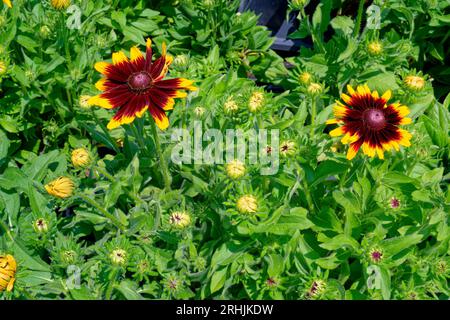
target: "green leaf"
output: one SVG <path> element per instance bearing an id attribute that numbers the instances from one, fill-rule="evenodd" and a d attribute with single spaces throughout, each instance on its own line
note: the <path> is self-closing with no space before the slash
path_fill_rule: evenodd
<path id="1" fill-rule="evenodd" d="M 144 300 L 144 298 L 137 292 L 138 288 L 137 284 L 134 282 L 127 280 L 123 280 L 120 284 L 115 286 L 115 290 L 116 289 L 122 293 L 124 297 L 128 300 Z"/>
<path id="2" fill-rule="evenodd" d="M 277 254 L 271 254 L 267 257 L 268 263 L 268 268 L 267 270 L 269 277 L 273 277 L 280 276 L 282 273 L 284 269 L 284 261 L 283 257 Z"/>
<path id="3" fill-rule="evenodd" d="M 348 164 L 345 164 L 341 163 L 331 160 L 327 160 L 320 163 L 318 167 L 314 173 L 314 179 L 312 183 L 311 182 L 311 187 L 315 186 L 316 185 L 326 179 L 330 177 L 346 171 L 348 168 Z"/>
<path id="4" fill-rule="evenodd" d="M 210 290 L 212 294 L 216 292 L 222 288 L 224 286 L 227 275 L 228 268 L 226 267 L 225 267 L 213 273 L 212 278 L 211 276 Z"/>
<path id="5" fill-rule="evenodd" d="M 319 241 L 323 240 L 325 241 L 321 244 L 319 246 L 325 249 L 330 250 L 336 250 L 341 248 L 348 247 L 356 251 L 359 249 L 359 243 L 354 239 L 346 235 L 342 234 L 341 234 L 329 239 L 325 238 L 327 237 L 321 236 L 319 237 Z"/>

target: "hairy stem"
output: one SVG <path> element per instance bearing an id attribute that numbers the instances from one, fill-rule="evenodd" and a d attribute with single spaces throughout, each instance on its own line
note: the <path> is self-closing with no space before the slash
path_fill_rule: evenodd
<path id="1" fill-rule="evenodd" d="M 171 188 L 171 179 L 167 164 L 163 155 L 160 141 L 155 122 L 153 119 L 150 119 L 151 126 L 152 132 L 154 138 L 157 155 L 158 156 L 161 169 L 162 177 L 163 175 L 164 185 L 166 190 L 170 190 Z"/>
<path id="2" fill-rule="evenodd" d="M 119 220 L 105 209 L 98 203 L 94 200 L 87 196 L 81 193 L 77 194 L 77 196 L 81 198 L 84 201 L 95 208 L 111 221 L 111 222 L 121 230 L 124 231 L 125 229 L 124 227 Z"/>

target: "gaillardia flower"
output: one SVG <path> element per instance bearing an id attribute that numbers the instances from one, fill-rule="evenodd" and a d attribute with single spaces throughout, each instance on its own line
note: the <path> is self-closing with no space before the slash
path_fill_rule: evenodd
<path id="1" fill-rule="evenodd" d="M 163 80 L 167 73 L 173 58 L 166 55 L 166 44 L 162 46 L 163 52 L 161 57 L 152 62 L 152 55 L 151 40 L 147 38 L 145 58 L 137 47 L 131 47 L 130 52 L 130 60 L 122 51 L 113 53 L 112 58 L 112 64 L 107 62 L 97 62 L 94 68 L 105 76 L 96 83 L 96 88 L 104 92 L 89 99 L 89 105 L 96 105 L 108 109 L 119 109 L 107 126 L 110 130 L 125 124 L 129 124 L 137 117 L 141 118 L 148 109 L 158 127 L 163 130 L 169 126 L 169 121 L 166 112 L 173 109 L 175 102 L 174 98 L 183 98 L 188 95 L 182 90 L 189 90 L 193 91 L 197 89 L 189 79 L 178 78 Z"/>
<path id="2" fill-rule="evenodd" d="M 12 8 L 12 4 L 10 0 L 3 0 L 4 5 L 5 4 L 10 8 Z"/>
<path id="3" fill-rule="evenodd" d="M 0 255 L 0 292 L 4 291 L 5 290 L 9 292 L 12 291 L 15 282 L 16 264 L 14 257 L 8 254 L 9 255 L 3 256 L 5 255 Z"/>
<path id="4" fill-rule="evenodd" d="M 59 198 L 66 198 L 70 197 L 73 193 L 74 188 L 74 184 L 72 180 L 70 178 L 64 177 L 60 177 L 48 183 L 45 187 L 46 190 L 49 194 Z"/>
<path id="5" fill-rule="evenodd" d="M 351 144 L 347 153 L 347 159 L 351 160 L 355 157 L 359 149 L 362 147 L 363 153 L 373 158 L 376 153 L 380 159 L 384 159 L 384 151 L 389 150 L 393 148 L 398 151 L 400 145 L 407 147 L 411 145 L 410 140 L 412 136 L 408 131 L 399 128 L 399 125 L 405 125 L 411 123 L 411 119 L 404 116 L 409 114 L 409 108 L 398 103 L 387 104 L 392 95 L 390 89 L 380 97 L 377 91 L 372 92 L 367 85 L 362 86 L 358 86 L 356 91 L 349 85 L 347 88 L 350 95 L 342 94 L 341 96 L 345 104 L 337 101 L 334 110 L 335 119 L 327 120 L 327 124 L 343 124 L 329 133 L 333 137 L 344 135 L 341 141 L 344 144 Z"/>

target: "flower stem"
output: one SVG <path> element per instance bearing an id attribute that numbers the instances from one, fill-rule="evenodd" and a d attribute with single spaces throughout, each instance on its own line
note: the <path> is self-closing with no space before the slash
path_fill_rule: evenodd
<path id="1" fill-rule="evenodd" d="M 314 97 L 312 98 L 311 111 L 311 129 L 310 133 L 311 139 L 313 138 L 315 129 L 315 123 L 317 112 L 317 102 L 316 97 Z"/>
<path id="2" fill-rule="evenodd" d="M 6 223 L 2 220 L 0 220 L 0 229 L 4 229 L 5 232 L 11 240 L 12 241 L 14 241 L 14 239 L 11 233 L 9 228 Z"/>
<path id="3" fill-rule="evenodd" d="M 144 142 L 142 134 L 140 134 L 136 124 L 134 123 L 130 125 L 132 126 L 131 127 L 136 140 L 138 143 L 140 148 L 144 154 L 148 154 L 147 149 Z"/>
<path id="4" fill-rule="evenodd" d="M 99 211 L 106 217 L 112 221 L 114 225 L 116 225 L 120 230 L 124 231 L 125 229 L 124 227 L 119 220 L 105 209 L 98 203 L 94 200 L 87 196 L 79 192 L 78 196 L 87 203 L 94 207 L 95 208 Z"/>
<path id="5" fill-rule="evenodd" d="M 357 16 L 356 20 L 355 27 L 353 34 L 354 37 L 358 37 L 360 30 L 361 26 L 362 16 L 364 8 L 365 0 L 360 0 L 358 9 Z"/>
<path id="6" fill-rule="evenodd" d="M 155 122 L 152 118 L 150 121 L 152 132 L 154 138 L 157 155 L 158 156 L 161 169 L 161 171 L 164 181 L 164 185 L 166 190 L 170 190 L 171 188 L 171 179 L 167 164 L 165 160 L 162 152 L 161 145 L 160 141 Z"/>

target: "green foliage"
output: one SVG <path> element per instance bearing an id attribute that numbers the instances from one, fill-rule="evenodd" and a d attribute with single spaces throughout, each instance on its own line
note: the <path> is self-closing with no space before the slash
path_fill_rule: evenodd
<path id="1" fill-rule="evenodd" d="M 294 67 L 286 69 L 284 60 L 269 48 L 273 41 L 267 28 L 257 25 L 257 16 L 251 12 L 236 14 L 238 0 L 71 1 L 74 6 L 58 12 L 47 1 L 13 1 L 13 8 L 0 11 L 0 63 L 4 63 L 4 72 L 0 72 L 0 253 L 13 254 L 18 264 L 14 291 L 0 293 L 0 299 L 435 299 L 449 300 L 450 255 L 449 125 L 448 62 L 448 1 L 391 1 L 381 6 L 380 29 L 358 28 L 357 16 L 336 15 L 344 1 L 323 1 L 315 8 L 290 1 L 301 23 L 291 38 L 311 38 L 314 46 L 302 48 L 297 56 L 285 60 Z M 83 105 L 82 95 L 96 95 L 94 62 L 108 60 L 112 52 L 138 45 L 143 49 L 147 36 L 153 39 L 155 52 L 161 52 L 163 41 L 174 58 L 169 76 L 196 80 L 198 91 L 175 103 L 168 130 L 153 136 L 150 116 L 111 131 L 105 129 L 113 111 Z M 346 85 L 366 84 L 381 93 L 392 89 L 393 99 L 409 106 L 413 123 L 404 128 L 412 133 L 412 147 L 385 153 L 385 161 L 360 155 L 350 161 L 345 158 L 346 147 L 329 135 L 325 123 Z M 245 164 L 245 174 L 237 180 L 228 177 L 226 164 L 171 163 L 171 156 L 176 144 L 171 137 L 177 127 L 195 134 L 195 122 L 200 122 L 203 130 L 217 129 L 225 135 L 226 129 L 280 129 L 280 142 L 290 141 L 294 147 L 280 159 L 280 168 L 274 175 L 260 175 L 261 164 Z M 74 195 L 62 200 L 47 193 L 44 185 L 61 176 L 71 177 L 75 184 Z M 77 148 L 85 148 L 93 158 L 85 168 L 73 167 L 70 153 Z M 250 194 L 257 207 L 247 215 L 239 201 Z M 275 83 L 287 90 L 281 94 L 266 91 L 255 84 Z M 255 112 L 248 106 L 255 91 L 262 95 L 262 108 Z M 422 77 L 424 86 L 418 90 L 408 85 L 407 76 Z M 166 187 L 162 163 L 169 163 L 170 188 Z M 186 224 L 174 224 L 172 214 L 183 212 Z M 310 82 L 319 84 L 320 90 L 314 94 L 308 89 Z M 299 81 L 303 72 L 311 73 L 311 82 Z M 375 41 L 382 45 L 378 53 L 368 47 Z M 231 100 L 237 108 L 230 111 L 226 106 Z M 422 72 L 428 67 L 434 81 Z M 159 142 L 162 146 L 162 157 L 157 158 Z"/>

